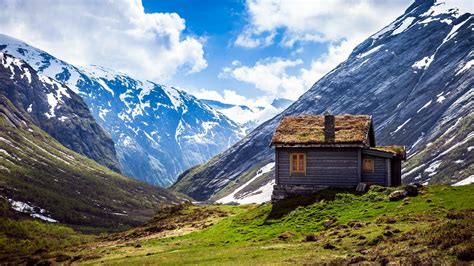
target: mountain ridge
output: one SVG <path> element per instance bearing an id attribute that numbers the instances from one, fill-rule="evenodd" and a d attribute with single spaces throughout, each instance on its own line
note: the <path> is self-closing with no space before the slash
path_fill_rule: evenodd
<path id="1" fill-rule="evenodd" d="M 83 100 L 67 87 L 43 75 L 38 75 L 34 69 L 23 61 L 6 54 L 0 52 L 0 57 L 2 64 L 0 68 L 0 94 L 4 95 L 18 108 L 29 115 L 33 122 L 65 146 L 94 160 L 106 166 L 115 171 L 120 172 L 120 169 L 113 142 L 109 135 L 97 124 Z"/>
<path id="2" fill-rule="evenodd" d="M 186 92 L 152 82 L 135 79 L 123 73 L 97 66 L 77 67 L 60 60 L 41 50 L 6 35 L 0 35 L 0 49 L 26 61 L 42 74 L 53 78 L 67 85 L 84 99 L 97 122 L 112 136 L 123 173 L 155 185 L 166 186 L 174 182 L 178 174 L 190 167 L 205 161 L 240 139 L 244 134 L 240 126 Z"/>

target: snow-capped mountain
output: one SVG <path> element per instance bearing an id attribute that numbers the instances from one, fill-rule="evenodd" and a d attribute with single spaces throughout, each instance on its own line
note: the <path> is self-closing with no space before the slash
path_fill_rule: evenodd
<path id="1" fill-rule="evenodd" d="M 392 23 L 357 46 L 347 60 L 342 63 L 318 81 L 293 104 L 282 113 L 261 125 L 239 142 L 212 161 L 184 174 L 173 187 L 177 191 L 183 192 L 198 200 L 217 200 L 227 196 L 253 177 L 255 172 L 274 160 L 273 150 L 268 147 L 275 128 L 284 115 L 321 114 L 328 110 L 336 114 L 369 114 L 373 116 L 376 129 L 376 139 L 380 145 L 396 144 L 407 145 L 409 157 L 403 168 L 403 182 L 440 183 L 452 184 L 461 180 L 472 178 L 474 158 L 472 152 L 474 145 L 474 85 L 473 15 L 471 10 L 460 10 L 449 3 L 420 0 L 411 5 L 406 12 Z M 249 186 L 262 181 L 257 177 Z"/>
<path id="2" fill-rule="evenodd" d="M 83 100 L 66 86 L 46 76 L 39 74 L 30 66 L 22 60 L 0 52 L 0 95 L 6 96 L 16 108 L 28 114 L 33 122 L 65 146 L 94 160 L 118 172 L 119 166 L 113 141 L 110 137 L 95 121 Z"/>
<path id="3" fill-rule="evenodd" d="M 187 168 L 205 161 L 238 141 L 244 134 L 239 125 L 186 92 L 152 82 L 135 79 L 125 74 L 97 66 L 77 67 L 60 60 L 45 52 L 16 39 L 0 34 L 0 50 L 26 61 L 40 73 L 53 78 L 65 84 L 83 98 L 97 122 L 112 136 L 123 173 L 150 183 L 165 186 L 174 182 L 177 175 Z"/>
<path id="4" fill-rule="evenodd" d="M 239 105 L 224 103 L 214 100 L 202 99 L 201 101 L 222 113 L 235 122 L 239 124 L 244 128 L 247 133 L 252 131 L 256 127 L 262 123 L 285 110 L 293 101 L 287 99 L 281 98 L 275 98 L 270 105 L 266 106 L 262 106 L 250 107 L 246 105 Z"/>

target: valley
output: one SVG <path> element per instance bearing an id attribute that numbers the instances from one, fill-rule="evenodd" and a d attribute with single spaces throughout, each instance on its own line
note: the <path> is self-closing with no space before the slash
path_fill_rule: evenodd
<path id="1" fill-rule="evenodd" d="M 322 1 L 206 1 L 187 6 L 171 1 L 80 1 L 73 4 L 52 0 L 45 12 L 43 0 L 26 3 L 15 0 L 1 6 L 0 21 L 5 26 L 0 33 L 0 265 L 330 265 L 368 264 L 373 265 L 470 265 L 474 260 L 474 60 L 473 39 L 474 23 L 473 6 L 451 0 L 379 1 L 336 1 L 330 5 Z"/>

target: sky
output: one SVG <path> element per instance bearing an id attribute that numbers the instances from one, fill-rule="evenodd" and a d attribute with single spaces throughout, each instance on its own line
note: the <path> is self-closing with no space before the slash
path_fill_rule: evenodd
<path id="1" fill-rule="evenodd" d="M 390 1 L 374 0 L 221 0 L 121 0 L 117 1 L 97 0 L 74 1 L 70 0 L 2 0 L 0 4 L 0 32 L 22 40 L 72 64 L 81 65 L 93 64 L 124 72 L 138 78 L 146 79 L 183 89 L 200 98 L 217 100 L 228 103 L 261 106 L 268 105 L 275 98 L 297 99 L 319 79 L 348 57 L 355 46 L 403 14 L 413 0 L 394 0 Z"/>

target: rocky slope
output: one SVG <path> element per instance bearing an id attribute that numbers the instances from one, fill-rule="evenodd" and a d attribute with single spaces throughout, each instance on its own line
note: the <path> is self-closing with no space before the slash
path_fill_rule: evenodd
<path id="1" fill-rule="evenodd" d="M 109 133 L 114 141 L 121 168 L 124 174 L 143 180 L 149 183 L 164 186 L 170 185 L 183 170 L 205 161 L 229 147 L 245 135 L 240 126 L 186 92 L 147 81 L 138 80 L 124 74 L 97 66 L 77 67 L 60 60 L 43 51 L 8 36 L 0 35 L 0 50 L 13 55 L 26 61 L 40 73 L 64 83 L 83 98 L 97 122 Z"/>
<path id="2" fill-rule="evenodd" d="M 22 213 L 41 220 L 64 223 L 85 231 L 108 230 L 119 230 L 129 226 L 140 224 L 154 215 L 160 207 L 166 204 L 177 204 L 183 199 L 163 189 L 135 180 L 123 176 L 65 147 L 34 124 L 30 119 L 30 115 L 16 108 L 6 96 L 0 95 L 0 200 L 3 207 L 6 201 L 17 212 Z"/>
<path id="3" fill-rule="evenodd" d="M 173 186 L 175 190 L 183 192 L 198 200 L 215 199 L 227 195 L 252 178 L 256 171 L 274 160 L 273 150 L 268 146 L 276 125 L 284 115 L 319 114 L 329 111 L 335 114 L 370 114 L 374 117 L 377 143 L 382 145 L 397 144 L 407 146 L 409 158 L 403 169 L 403 182 L 446 183 L 450 184 L 470 177 L 474 174 L 472 150 L 474 145 L 473 120 L 474 101 L 473 72 L 474 52 L 472 48 L 473 15 L 471 11 L 461 10 L 448 4 L 429 1 L 416 1 L 395 21 L 357 46 L 347 60 L 342 63 L 314 84 L 312 88 L 281 114 L 261 125 L 234 146 L 206 163 L 185 172 Z M 258 177 L 254 182 L 261 182 Z"/>
<path id="4" fill-rule="evenodd" d="M 36 73 L 36 71 L 23 61 L 0 52 L 0 95 L 5 95 L 18 109 L 28 113 L 31 120 L 37 125 L 65 146 L 75 151 L 91 158 L 115 171 L 119 171 L 119 166 L 113 141 L 100 126 L 96 123 L 87 106 L 82 99 L 67 87 L 46 76 Z"/>

